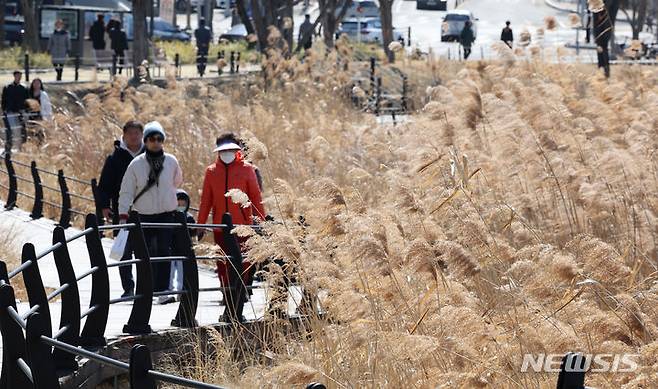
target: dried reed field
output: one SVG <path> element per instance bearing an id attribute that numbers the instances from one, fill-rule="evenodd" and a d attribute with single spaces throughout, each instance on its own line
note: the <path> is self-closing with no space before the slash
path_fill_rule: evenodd
<path id="1" fill-rule="evenodd" d="M 57 114 L 42 145 L 29 145 L 23 150 L 81 177 L 96 176 L 124 121 L 135 118 L 160 121 L 169 135 L 165 148 L 177 156 L 184 170 L 186 189 L 197 203 L 204 167 L 213 161 L 212 148 L 216 135 L 225 130 L 235 131 L 247 140 L 250 160 L 263 171 L 266 207 L 279 223 L 267 223 L 265 236 L 253 235 L 248 242 L 250 257 L 259 262 L 280 258 L 284 266 L 270 265 L 266 278 L 272 283 L 292 272 L 325 313 L 304 321 L 301 333 L 292 331 L 276 315 L 268 316 L 270 336 L 232 344 L 219 336 L 213 337 L 214 353 L 200 353 L 206 344 L 198 345 L 184 364 L 179 357 L 169 367 L 192 377 L 233 387 L 295 387 L 317 379 L 332 388 L 363 387 L 483 387 L 502 388 L 555 387 L 556 374 L 520 372 L 523 353 L 638 353 L 639 370 L 633 373 L 588 373 L 587 384 L 596 387 L 658 387 L 658 153 L 658 71 L 647 67 L 616 67 L 609 82 L 593 66 L 573 64 L 548 65 L 534 60 L 466 63 L 404 59 L 399 66 L 410 74 L 416 111 L 404 125 L 378 125 L 372 115 L 361 113 L 350 101 L 349 73 L 332 58 L 322 59 L 316 51 L 305 63 L 275 58 L 266 63 L 267 88 L 258 79 L 227 90 L 198 82 L 170 82 L 165 90 L 154 86 L 128 87 L 122 79 L 82 98 L 83 109 Z"/>

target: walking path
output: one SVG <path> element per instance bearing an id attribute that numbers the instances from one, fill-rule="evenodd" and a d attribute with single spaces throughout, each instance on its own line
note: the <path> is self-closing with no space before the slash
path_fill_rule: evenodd
<path id="1" fill-rule="evenodd" d="M 43 252 L 52 245 L 52 233 L 57 223 L 47 219 L 32 220 L 28 212 L 18 209 L 8 211 L 0 211 L 0 230 L 12 231 L 17 251 L 25 243 L 29 242 L 35 245 L 36 253 Z M 216 323 L 225 306 L 220 305 L 221 292 L 206 292 L 199 294 L 199 302 L 196 318 L 201 326 Z M 110 305 L 109 317 L 105 335 L 108 341 L 122 335 L 123 325 L 127 323 L 132 307 L 132 303 L 126 302 Z M 165 305 L 153 305 L 150 324 L 154 332 L 172 328 L 170 324 L 178 309 L 178 302 Z M 89 257 L 84 239 L 77 239 L 68 244 L 71 261 L 76 274 L 80 275 L 90 268 Z M 254 289 L 250 300 L 244 306 L 244 317 L 248 320 L 262 319 L 266 300 L 266 288 Z M 60 285 L 53 257 L 51 253 L 37 262 L 45 288 L 56 288 Z M 110 283 L 110 298 L 118 298 L 123 292 L 117 267 L 108 268 Z M 82 312 L 88 308 L 91 291 L 91 277 L 87 277 L 78 283 Z M 199 268 L 199 288 L 210 288 L 218 286 L 218 280 L 214 272 Z M 50 303 L 51 319 L 54 331 L 59 327 L 61 302 L 57 300 Z M 289 303 L 289 312 L 294 312 L 295 301 L 299 301 L 300 293 L 293 288 L 293 298 Z M 29 310 L 29 302 L 21 301 L 16 305 L 20 314 Z M 102 243 L 107 259 L 113 240 L 105 238 Z M 72 227 L 66 230 L 66 237 L 73 236 L 81 231 Z M 0 201 L 0 207 L 5 205 Z M 9 271 L 14 269 L 10 266 Z M 113 261 L 108 259 L 108 263 Z"/>

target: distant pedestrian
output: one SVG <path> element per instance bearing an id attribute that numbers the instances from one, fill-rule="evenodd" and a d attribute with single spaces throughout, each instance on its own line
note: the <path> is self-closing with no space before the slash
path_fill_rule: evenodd
<path id="1" fill-rule="evenodd" d="M 501 34 L 501 41 L 502 41 L 510 48 L 512 48 L 514 39 L 513 32 L 511 28 L 510 27 L 511 22 L 510 21 L 506 21 L 506 27 L 503 28 Z"/>
<path id="2" fill-rule="evenodd" d="M 47 48 L 48 52 L 51 56 L 52 62 L 56 72 L 56 80 L 61 82 L 64 65 L 68 56 L 69 56 L 71 49 L 71 45 L 69 33 L 64 28 L 64 20 L 58 19 L 55 24 L 55 30 L 52 34 L 49 39 Z"/>
<path id="3" fill-rule="evenodd" d="M 646 20 L 647 31 L 653 34 L 654 30 L 654 20 L 652 16 L 651 15 L 647 15 Z"/>
<path id="4" fill-rule="evenodd" d="M 463 29 L 460 34 L 460 42 L 463 48 L 463 55 L 464 60 L 468 59 L 471 53 L 472 44 L 475 40 L 475 36 L 473 31 L 471 27 L 471 21 L 466 21 Z"/>
<path id="5" fill-rule="evenodd" d="M 28 95 L 30 99 L 36 100 L 39 104 L 39 110 L 36 114 L 32 119 L 43 119 L 48 120 L 52 119 L 52 107 L 49 96 L 43 87 L 43 84 L 40 78 L 35 78 L 31 83 Z"/>
<path id="6" fill-rule="evenodd" d="M 17 70 L 13 72 L 14 81 L 3 88 L 1 105 L 3 114 L 7 115 L 10 130 L 20 129 L 22 139 L 25 140 L 27 136 L 21 123 L 21 116 L 26 107 L 26 101 L 28 98 L 28 91 L 21 83 L 22 73 Z M 6 143 L 9 146 L 13 139 Z"/>
<path id="7" fill-rule="evenodd" d="M 97 19 L 90 28 L 89 35 L 94 50 L 105 50 L 106 44 L 105 35 L 105 31 L 104 14 L 98 14 Z"/>
<path id="8" fill-rule="evenodd" d="M 3 113 L 10 114 L 17 114 L 25 109 L 25 102 L 28 97 L 28 90 L 21 84 L 22 73 L 16 69 L 13 73 L 14 81 L 3 88 L 2 95 L 2 100 L 1 104 Z"/>
<path id="9" fill-rule="evenodd" d="M 201 18 L 199 21 L 199 27 L 194 32 L 197 48 L 197 69 L 200 76 L 203 77 L 205 71 L 209 49 L 210 42 L 212 41 L 212 33 L 210 29 L 205 25 L 205 19 Z"/>
<path id="10" fill-rule="evenodd" d="M 213 224 L 221 224 L 223 215 L 227 212 L 231 214 L 233 223 L 237 225 L 241 224 L 252 225 L 254 216 L 261 220 L 265 220 L 265 211 L 262 201 L 261 191 L 256 173 L 255 168 L 244 161 L 238 139 L 231 132 L 218 137 L 218 146 L 212 151 L 217 152 L 217 160 L 206 168 L 204 180 L 198 220 L 200 224 L 206 224 L 211 210 L 213 215 Z M 232 189 L 236 189 L 247 195 L 249 204 L 237 204 L 225 194 Z M 214 241 L 225 252 L 229 252 L 226 244 L 221 230 L 214 229 Z M 225 264 L 218 261 L 217 265 L 218 277 L 225 271 Z M 203 238 L 203 230 L 199 230 L 199 239 Z"/>
<path id="11" fill-rule="evenodd" d="M 313 23 L 310 20 L 310 15 L 306 13 L 304 22 L 300 25 L 298 37 L 298 45 L 303 47 L 305 50 L 309 50 L 312 46 L 314 27 Z"/>
<path id="12" fill-rule="evenodd" d="M 609 78 L 610 74 L 609 55 L 609 43 L 613 29 L 613 25 L 605 6 L 600 7 L 602 8 L 592 9 L 593 15 L 593 23 L 594 37 L 597 47 L 597 56 L 598 68 L 603 68 L 606 78 Z"/>
<path id="13" fill-rule="evenodd" d="M 119 197 L 119 211 L 121 222 L 125 222 L 128 218 L 131 209 L 137 212 L 142 222 L 149 223 L 173 223 L 175 214 L 178 204 L 176 195 L 178 187 L 182 184 L 183 178 L 181 169 L 177 160 L 173 155 L 164 152 L 164 143 L 166 139 L 165 131 L 157 121 L 145 124 L 143 138 L 146 151 L 134 158 L 128 167 L 122 181 Z M 144 228 L 144 236 L 150 257 L 166 257 L 171 255 L 171 244 L 173 237 L 173 228 Z M 153 284 L 155 292 L 164 291 L 169 288 L 171 262 L 166 261 L 152 263 Z M 158 296 L 157 303 L 165 303 L 171 300 L 166 296 Z"/>
<path id="14" fill-rule="evenodd" d="M 123 67 L 125 63 L 125 50 L 128 50 L 128 44 L 126 32 L 122 28 L 121 22 L 114 20 L 112 24 L 112 27 L 109 33 L 111 41 L 111 48 L 114 52 L 118 66 L 118 73 L 121 74 Z"/>
<path id="15" fill-rule="evenodd" d="M 143 124 L 138 121 L 131 120 L 124 124 L 122 138 L 114 142 L 114 150 L 112 154 L 107 157 L 103 166 L 98 186 L 98 194 L 99 202 L 105 221 L 112 224 L 119 224 L 120 220 L 119 215 L 119 197 L 122 180 L 129 165 L 135 157 L 143 153 L 144 148 L 143 143 Z M 124 292 L 122 297 L 133 296 L 135 286 L 132 275 L 132 265 L 119 266 L 119 271 Z M 132 257 L 132 251 L 128 244 L 121 260 L 130 260 Z M 115 229 L 114 236 L 118 233 Z"/>

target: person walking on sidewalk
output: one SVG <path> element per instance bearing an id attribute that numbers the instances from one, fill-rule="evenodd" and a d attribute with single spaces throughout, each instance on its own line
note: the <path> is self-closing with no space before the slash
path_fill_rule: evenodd
<path id="1" fill-rule="evenodd" d="M 114 151 L 107 158 L 102 169 L 98 187 L 99 204 L 102 210 L 105 221 L 112 224 L 119 224 L 119 197 L 122 180 L 129 165 L 133 159 L 144 151 L 143 140 L 143 123 L 132 120 L 124 123 L 122 138 L 114 142 Z M 122 297 L 133 296 L 135 286 L 132 274 L 132 265 L 119 266 L 119 271 L 124 292 Z M 123 256 L 122 261 L 132 259 L 132 251 L 127 243 Z M 114 230 L 114 236 L 118 235 L 118 230 Z"/>
<path id="2" fill-rule="evenodd" d="M 199 27 L 194 32 L 197 48 L 197 69 L 200 76 L 203 77 L 205 71 L 209 49 L 210 42 L 212 41 L 212 33 L 210 29 L 205 25 L 205 19 L 201 18 L 199 21 Z"/>
<path id="3" fill-rule="evenodd" d="M 311 49 L 313 41 L 313 37 L 314 27 L 313 23 L 310 21 L 310 15 L 306 13 L 304 22 L 300 26 L 298 36 L 298 46 L 302 46 L 305 51 Z"/>
<path id="4" fill-rule="evenodd" d="M 55 24 L 55 30 L 50 37 L 48 42 L 47 51 L 51 56 L 52 62 L 56 72 L 56 80 L 61 82 L 64 65 L 71 50 L 71 45 L 69 33 L 64 28 L 64 20 L 58 19 Z"/>
<path id="5" fill-rule="evenodd" d="M 183 261 L 172 261 L 170 276 L 170 282 L 169 289 L 173 291 L 178 291 L 183 290 L 183 278 L 184 274 L 183 265 Z M 187 224 L 195 224 L 196 222 L 193 216 L 189 213 L 190 205 L 190 198 L 187 192 L 182 189 L 178 189 L 176 197 L 177 197 L 178 204 L 177 211 L 182 212 L 185 216 Z M 176 256 L 183 252 L 183 248 L 177 246 L 177 242 L 175 238 L 172 242 L 172 254 Z M 196 229 L 189 228 L 189 233 L 192 240 L 197 234 Z"/>
<path id="6" fill-rule="evenodd" d="M 217 146 L 213 151 L 217 153 L 217 160 L 206 168 L 198 218 L 199 224 L 206 224 L 211 210 L 213 214 L 213 224 L 221 224 L 224 213 L 231 213 L 233 225 L 243 224 L 252 225 L 254 216 L 264 221 L 266 215 L 262 200 L 261 192 L 254 167 L 246 163 L 243 159 L 239 142 L 233 134 L 228 133 L 218 137 Z M 231 189 L 237 189 L 247 195 L 249 204 L 240 204 L 233 202 L 231 198 L 226 195 Z M 220 246 L 223 252 L 227 254 L 228 250 L 221 230 L 216 228 L 213 232 L 215 243 Z M 225 271 L 225 266 L 223 262 L 217 261 L 217 271 L 220 278 Z M 199 230 L 199 240 L 203 239 L 204 231 Z"/>
<path id="7" fill-rule="evenodd" d="M 475 36 L 473 31 L 471 27 L 471 22 L 466 20 L 464 27 L 461 32 L 460 37 L 460 42 L 463 48 L 463 56 L 464 60 L 468 59 L 471 53 L 471 49 L 472 45 L 475 40 Z"/>
<path id="8" fill-rule="evenodd" d="M 125 50 L 128 50 L 128 44 L 126 32 L 122 28 L 121 22 L 115 20 L 111 25 L 109 33 L 111 41 L 111 48 L 114 52 L 118 66 L 118 73 L 121 74 L 122 72 L 123 66 L 125 63 Z"/>
<path id="9" fill-rule="evenodd" d="M 123 178 L 119 196 L 119 205 L 120 223 L 126 222 L 131 209 L 137 212 L 142 222 L 149 223 L 173 223 L 178 203 L 176 195 L 177 189 L 183 182 L 182 172 L 177 160 L 173 155 L 164 152 L 165 132 L 160 123 L 154 121 L 147 123 L 144 127 L 143 139 L 145 146 L 145 152 L 134 158 L 129 165 Z M 173 237 L 173 228 L 144 228 L 144 236 L 150 257 L 166 257 L 171 255 L 171 244 Z M 169 288 L 171 261 L 151 263 L 153 278 L 154 292 L 164 291 Z M 171 301 L 167 296 L 159 296 L 156 302 L 161 303 Z"/>
<path id="10" fill-rule="evenodd" d="M 594 39 L 597 46 L 597 56 L 598 68 L 603 68 L 606 78 L 610 78 L 609 50 L 608 46 L 612 35 L 613 25 L 603 2 L 591 2 L 595 4 L 590 6 L 593 14 L 593 23 Z"/>
<path id="11" fill-rule="evenodd" d="M 501 41 L 502 41 L 511 49 L 513 44 L 514 38 L 512 29 L 510 27 L 511 22 L 510 21 L 506 21 L 506 27 L 503 28 L 501 34 Z"/>
<path id="12" fill-rule="evenodd" d="M 105 35 L 105 31 L 104 14 L 98 14 L 97 19 L 90 28 L 89 33 L 89 37 L 92 42 L 93 48 L 97 57 L 97 52 L 100 51 L 105 50 L 106 44 Z"/>
<path id="13" fill-rule="evenodd" d="M 33 119 L 40 119 L 51 120 L 53 115 L 52 111 L 52 107 L 50 99 L 47 93 L 44 89 L 42 81 L 40 78 L 35 78 L 30 85 L 28 94 L 30 99 L 36 100 L 39 104 L 39 110 L 34 113 Z"/>

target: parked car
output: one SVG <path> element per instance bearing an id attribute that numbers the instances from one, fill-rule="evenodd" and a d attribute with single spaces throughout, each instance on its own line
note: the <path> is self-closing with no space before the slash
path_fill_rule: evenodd
<path id="1" fill-rule="evenodd" d="M 178 27 L 175 26 L 170 22 L 158 17 L 154 18 L 154 19 L 154 25 L 153 36 L 155 39 L 167 41 L 172 41 L 176 40 L 181 41 L 191 41 L 191 35 L 183 31 Z M 147 17 L 147 29 L 150 33 L 150 17 Z"/>
<path id="2" fill-rule="evenodd" d="M 24 33 L 24 20 L 22 16 L 5 16 L 5 41 L 9 46 L 18 45 L 22 44 Z"/>
<path id="3" fill-rule="evenodd" d="M 434 10 L 447 11 L 447 0 L 416 0 L 416 9 L 421 10 Z"/>
<path id="4" fill-rule="evenodd" d="M 443 19 L 441 30 L 441 42 L 454 41 L 459 41 L 461 32 L 463 29 L 466 21 L 471 21 L 472 25 L 472 29 L 474 33 L 474 37 L 477 38 L 477 26 L 475 22 L 478 20 L 469 10 L 454 10 L 448 12 Z"/>
<path id="5" fill-rule="evenodd" d="M 222 34 L 220 35 L 219 40 L 226 40 L 231 42 L 236 41 L 246 40 L 247 36 L 247 32 L 246 28 L 244 24 L 238 24 L 228 29 Z"/>
<path id="6" fill-rule="evenodd" d="M 216 8 L 223 9 L 229 9 L 234 7 L 236 3 L 236 0 L 216 0 Z"/>
<path id="7" fill-rule="evenodd" d="M 383 39 L 381 21 L 379 17 L 372 17 L 368 18 L 360 18 L 361 31 L 360 32 L 360 38 L 361 42 L 381 42 Z M 359 38 L 359 19 L 357 18 L 344 19 L 337 31 L 336 36 L 347 35 L 352 40 L 357 41 Z M 404 39 L 401 32 L 393 28 L 393 40 L 397 40 L 400 41 Z"/>
<path id="8" fill-rule="evenodd" d="M 344 19 L 359 18 L 357 17 L 366 18 L 380 18 L 380 12 L 378 3 L 372 0 L 353 0 L 351 5 L 349 7 L 344 16 Z M 342 6 L 338 6 L 336 12 L 338 14 L 342 8 Z"/>

